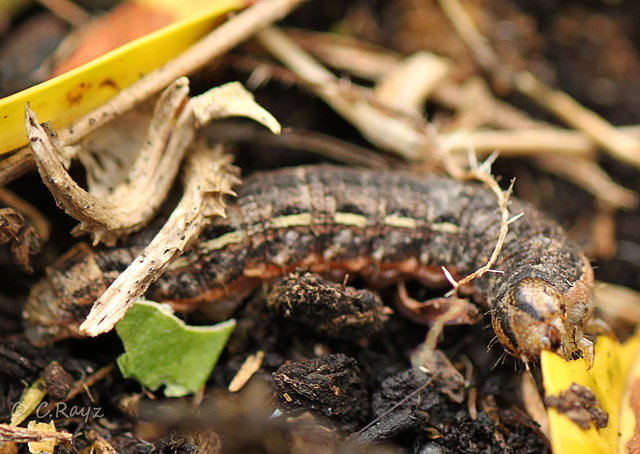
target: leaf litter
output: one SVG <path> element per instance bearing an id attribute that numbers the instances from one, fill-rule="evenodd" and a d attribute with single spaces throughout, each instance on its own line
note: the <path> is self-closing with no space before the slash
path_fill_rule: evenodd
<path id="1" fill-rule="evenodd" d="M 291 38 L 310 47 L 308 51 L 325 64 L 340 66 L 340 71 L 375 80 L 376 89 L 368 89 L 338 78 L 306 57 L 308 74 L 293 66 L 294 77 L 272 62 L 266 64 L 268 78 L 277 81 L 284 78 L 314 90 L 376 146 L 395 153 L 422 166 L 460 168 L 470 148 L 481 155 L 499 148 L 504 157 L 524 153 L 529 156 L 531 165 L 570 181 L 591 193 L 608 207 L 632 209 L 637 203 L 637 194 L 621 185 L 618 176 L 607 166 L 601 166 L 594 153 L 601 146 L 614 158 L 635 166 L 636 139 L 632 139 L 633 130 L 615 127 L 584 109 L 560 91 L 551 89 L 530 73 L 504 64 L 505 54 L 500 54 L 473 24 L 473 20 L 487 21 L 472 7 L 452 1 L 441 1 L 441 6 L 475 58 L 477 64 L 485 69 L 489 84 L 461 83 L 452 76 L 458 69 L 455 53 L 447 63 L 434 53 L 430 56 L 418 53 L 401 62 L 397 54 L 384 49 L 361 46 L 363 40 L 338 41 L 335 36 L 299 31 L 291 34 Z M 240 315 L 258 317 L 251 322 L 238 318 L 237 341 L 230 340 L 228 356 L 214 373 L 211 383 L 225 386 L 247 357 L 249 351 L 265 351 L 248 385 L 257 380 L 264 380 L 264 371 L 278 369 L 287 359 L 320 357 L 322 353 L 347 351 L 356 357 L 360 376 L 376 376 L 383 385 L 374 397 L 370 408 L 360 410 L 372 419 L 374 414 L 384 415 L 375 431 L 369 430 L 365 438 L 370 441 L 390 438 L 400 440 L 410 434 L 415 446 L 433 449 L 443 446 L 473 449 L 518 450 L 517 446 L 541 447 L 530 443 L 536 437 L 543 446 L 547 442 L 542 434 L 536 431 L 535 423 L 524 414 L 506 410 L 519 401 L 517 385 L 513 373 L 506 373 L 504 364 L 492 369 L 500 352 L 485 352 L 477 348 L 487 333 L 469 331 L 469 336 L 447 341 L 447 330 L 436 326 L 426 346 L 427 354 L 444 333 L 444 340 L 438 343 L 445 353 L 450 378 L 444 379 L 431 369 L 427 369 L 432 376 L 417 375 L 411 377 L 402 371 L 402 361 L 374 349 L 368 353 L 357 352 L 356 345 L 377 344 L 381 339 L 348 341 L 341 347 L 322 337 L 322 333 L 313 333 L 309 342 L 293 327 L 268 327 L 268 316 L 261 307 L 249 303 Z M 576 128 L 564 129 L 541 122 L 500 99 L 491 92 L 500 93 L 500 89 L 517 91 L 532 97 L 551 113 Z M 90 166 L 89 192 L 106 198 L 124 177 L 113 178 L 115 173 L 102 170 L 85 155 L 82 160 Z M 266 45 L 289 65 L 288 59 L 301 54 L 285 44 L 286 34 L 276 29 L 267 29 L 259 34 L 259 42 L 272 41 Z M 421 114 L 424 99 L 433 99 L 436 104 L 442 104 L 454 112 L 448 119 L 444 113 L 440 124 L 427 122 Z M 230 192 L 235 180 L 235 174 L 225 154 L 214 150 L 207 153 L 222 158 L 219 166 L 227 168 L 232 178 L 225 183 L 216 182 L 211 191 L 219 203 L 222 194 Z M 413 336 L 413 346 L 419 345 L 419 338 L 425 336 L 414 327 L 392 318 L 389 323 L 399 325 L 402 335 L 384 347 L 387 351 L 401 348 L 401 339 Z M 78 141 L 68 139 L 84 129 L 80 127 L 73 130 L 61 130 L 59 154 L 63 159 L 70 159 L 79 151 L 67 147 Z M 465 381 L 464 403 L 457 402 L 437 387 L 447 383 L 458 388 L 461 374 L 474 379 Z M 109 441 L 97 432 L 90 436 L 87 430 L 86 439 L 103 446 L 97 449 L 118 451 L 123 449 L 115 437 Z M 415 87 L 415 91 L 406 93 L 401 90 L 416 84 L 403 84 L 404 77 L 414 76 L 421 71 L 430 72 L 429 82 Z M 581 371 L 561 372 L 560 366 L 545 366 L 547 360 L 543 358 L 542 375 L 578 377 Z M 106 230 L 96 232 L 96 238 L 113 242 L 132 233 L 136 227 L 127 227 L 110 237 Z M 248 60 L 245 53 L 235 57 L 239 67 L 257 69 L 262 62 Z M 170 392 L 196 392 L 196 402 L 207 397 L 198 394 L 200 385 L 192 384 L 188 387 L 169 387 Z M 595 441 L 589 447 L 592 452 L 610 452 L 602 441 Z M 233 446 L 231 434 L 218 426 L 218 434 L 229 446 Z M 337 61 L 335 57 L 346 51 L 358 52 L 359 60 L 348 58 Z M 326 417 L 329 412 L 315 413 L 313 420 L 330 427 Z M 443 430 L 443 421 L 456 422 L 459 432 Z M 606 402 L 610 391 L 595 391 L 597 402 Z M 372 13 L 354 8 L 351 12 L 372 21 Z M 469 104 L 471 89 L 478 93 L 478 106 Z M 565 153 L 561 159 L 543 152 L 544 148 Z M 292 345 L 279 339 L 280 334 L 287 340 L 293 334 L 300 344 Z M 157 204 L 139 225 L 145 225 L 161 205 Z M 158 417 L 152 425 L 166 429 L 170 426 Z M 408 414 L 406 405 L 394 406 L 399 402 L 414 402 L 415 406 Z M 560 391 L 552 391 L 545 378 L 546 395 L 560 395 Z M 120 115 L 127 108 L 115 108 L 107 117 Z M 130 306 L 139 297 L 137 293 L 119 308 Z M 615 412 L 615 404 L 605 404 L 605 408 L 610 416 Z M 37 133 L 43 139 L 51 137 L 51 131 L 44 130 Z M 621 323 L 614 314 L 609 314 L 609 324 Z M 557 440 L 552 436 L 553 451 L 561 452 Z M 594 370 L 585 374 L 599 374 L 597 354 Z M 563 423 L 551 422 L 551 432 L 557 429 Z M 136 175 L 149 170 L 145 166 L 139 165 Z M 561 364 L 575 367 L 583 364 L 578 361 Z M 465 438 L 465 427 L 473 428 L 474 432 Z M 199 151 L 193 151 L 186 159 L 195 159 Z M 399 410 L 398 414 L 384 413 L 393 407 Z M 173 126 L 177 115 L 173 113 L 168 124 Z M 163 380 L 157 381 L 148 388 L 155 389 Z M 8 355 L 20 360 L 20 354 L 15 352 Z M 178 254 L 185 243 L 174 246 Z M 300 405 L 315 411 L 314 404 Z M 453 416 L 460 413 L 465 425 Z M 107 330 L 116 322 L 111 320 L 103 330 Z M 398 74 L 399 83 L 394 83 L 393 74 Z M 416 301 L 424 299 L 419 289 Z M 209 211 L 222 213 L 220 206 Z M 33 119 L 30 124 L 37 129 L 37 120 Z M 195 422 L 199 419 L 194 416 L 185 420 Z M 184 448 L 188 442 L 184 440 L 178 444 Z M 66 172 L 65 163 L 57 169 Z M 116 311 L 115 320 L 124 314 Z M 606 366 L 604 371 L 613 371 L 612 366 Z M 427 429 L 421 436 L 419 426 Z M 425 12 L 419 9 L 413 12 L 418 15 Z M 102 177 L 107 186 L 99 186 Z M 100 379 L 92 385 L 101 387 Z M 150 134 L 154 140 L 162 135 Z M 184 428 L 183 433 L 196 433 Z M 421 6 L 427 10 L 437 6 Z M 113 221 L 108 215 L 103 221 Z M 535 376 L 539 373 L 532 369 L 531 374 Z M 465 8 L 474 14 L 471 18 Z M 389 73 L 391 67 L 398 73 Z M 174 77 L 162 83 L 167 85 Z M 342 25 L 350 24 L 346 18 Z M 624 371 L 615 373 L 623 377 Z M 184 186 L 188 189 L 189 177 Z M 261 400 L 267 408 L 271 405 Z M 145 291 L 139 287 L 139 295 Z M 302 371 L 307 363 L 301 363 Z M 13 161 L 6 164 L 10 169 Z M 613 180 L 607 172 L 614 174 Z M 518 439 L 516 433 L 525 438 Z M 495 129 L 481 129 L 490 126 Z"/>

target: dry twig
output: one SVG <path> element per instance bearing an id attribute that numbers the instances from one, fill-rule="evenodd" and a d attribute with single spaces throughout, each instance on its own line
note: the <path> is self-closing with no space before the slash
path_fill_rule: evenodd
<path id="1" fill-rule="evenodd" d="M 598 144 L 585 132 L 561 129 L 533 120 L 517 109 L 495 98 L 484 83 L 475 108 L 469 105 L 470 99 L 467 92 L 473 87 L 460 87 L 450 81 L 446 80 L 434 87 L 433 100 L 461 113 L 476 114 L 481 110 L 483 118 L 472 120 L 477 123 L 505 128 L 507 130 L 465 130 L 448 134 L 432 132 L 428 137 L 410 128 L 396 128 L 396 122 L 384 121 L 384 115 L 363 115 L 359 121 L 363 123 L 370 121 L 371 125 L 358 126 L 364 129 L 363 134 L 379 146 L 392 149 L 406 156 L 415 157 L 417 151 L 430 149 L 429 138 L 437 137 L 441 143 L 446 143 L 451 155 L 462 154 L 471 149 L 481 156 L 485 156 L 497 150 L 504 156 L 523 155 L 539 157 L 536 162 L 543 168 L 582 187 L 613 206 L 626 209 L 633 208 L 638 202 L 637 194 L 618 185 L 594 162 L 586 167 L 584 159 L 574 162 L 574 156 L 589 158 L 594 156 Z M 400 58 L 391 52 L 371 51 L 362 43 L 352 40 L 346 42 L 331 35 L 297 31 L 292 35 L 308 49 L 339 69 L 377 81 L 400 64 Z M 635 128 L 622 127 L 615 130 L 621 134 L 634 136 Z M 483 56 L 492 52 L 481 36 Z M 295 67 L 291 66 L 308 83 L 314 80 Z M 573 168 L 580 167 L 584 174 L 565 171 L 567 165 Z M 357 53 L 357 65 L 343 55 L 351 55 Z M 499 62 L 495 56 L 485 58 L 485 62 Z M 375 130 L 378 135 L 366 135 L 370 129 Z M 333 107 L 340 111 L 340 106 L 337 102 Z M 384 138 L 382 142 L 376 141 L 380 137 Z M 470 35 L 479 36 L 477 31 Z M 349 116 L 345 115 L 351 121 L 356 121 Z M 557 166 L 559 160 L 564 164 Z M 398 140 L 389 140 L 386 136 Z M 362 74 L 362 67 L 367 70 Z M 420 124 L 414 120 L 413 124 Z"/>
<path id="2" fill-rule="evenodd" d="M 477 28 L 469 15 L 459 0 L 439 0 L 440 5 L 464 42 L 469 48 L 477 63 L 500 81 L 509 83 L 511 87 L 519 91 L 555 115 L 567 124 L 581 131 L 617 159 L 640 168 L 640 141 L 631 136 L 620 131 L 604 119 L 592 111 L 587 109 L 565 93 L 550 88 L 529 71 L 517 71 L 502 62 L 500 58 L 491 48 L 487 41 Z"/>
<path id="3" fill-rule="evenodd" d="M 374 47 L 367 43 L 352 38 L 348 39 L 333 34 L 296 30 L 292 30 L 290 37 L 303 48 L 324 63 L 342 72 L 377 82 L 388 74 L 394 72 L 404 57 L 394 52 L 384 48 Z M 545 124 L 534 120 L 516 108 L 494 97 L 488 89 L 483 106 L 487 122 L 496 126 L 512 129 L 523 129 L 533 127 L 540 127 Z M 468 102 L 468 94 L 466 89 L 455 82 L 447 78 L 434 85 L 431 100 L 448 108 L 459 111 L 464 104 Z"/>
<path id="4" fill-rule="evenodd" d="M 0 441 L 9 441 L 21 443 L 30 442 L 39 442 L 54 439 L 60 441 L 71 441 L 72 437 L 72 434 L 64 431 L 49 431 L 19 427 L 15 427 L 7 424 L 0 424 Z"/>
<path id="5" fill-rule="evenodd" d="M 585 136 L 574 131 L 551 127 L 540 127 L 536 128 L 499 130 L 463 130 L 452 133 L 440 133 L 441 139 L 451 144 L 449 148 L 452 154 L 465 154 L 470 148 L 479 156 L 487 156 L 498 149 L 502 156 L 510 157 L 543 156 L 548 154 L 561 155 L 567 158 L 574 156 L 587 157 L 594 154 L 595 147 L 592 141 Z"/>
<path id="6" fill-rule="evenodd" d="M 228 387 L 229 392 L 236 392 L 240 391 L 251 378 L 260 368 L 264 359 L 265 351 L 259 350 L 254 354 L 248 356 L 232 380 Z"/>
<path id="7" fill-rule="evenodd" d="M 373 91 L 339 79 L 298 46 L 279 29 L 272 27 L 258 32 L 257 37 L 261 44 L 306 82 L 325 101 L 359 130 L 363 136 L 376 145 L 399 154 L 409 160 L 425 160 L 429 158 L 430 141 L 427 132 L 426 124 L 423 119 L 414 115 L 407 115 L 380 101 Z"/>
<path id="8" fill-rule="evenodd" d="M 598 144 L 614 158 L 640 168 L 640 140 L 616 128 L 610 123 L 592 111 L 585 108 L 564 92 L 553 90 L 533 75 L 527 72 L 518 74 L 514 78 L 514 87 L 550 111 L 567 124 L 581 131 Z"/>
<path id="9" fill-rule="evenodd" d="M 425 102 L 438 85 L 447 77 L 450 70 L 449 62 L 445 59 L 429 52 L 418 52 L 403 60 L 390 71 L 378 80 L 374 91 L 378 100 L 395 109 L 408 115 L 420 116 Z"/>

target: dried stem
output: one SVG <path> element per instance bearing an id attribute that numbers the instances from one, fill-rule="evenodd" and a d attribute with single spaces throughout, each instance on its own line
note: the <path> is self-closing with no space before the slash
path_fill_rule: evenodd
<path id="1" fill-rule="evenodd" d="M 546 154 L 535 159 L 536 164 L 543 169 L 549 172 L 574 183 L 594 195 L 594 196 L 616 208 L 629 209 L 635 208 L 638 204 L 638 194 L 615 183 L 604 170 L 593 161 L 575 156 L 571 159 L 561 155 Z"/>
<path id="2" fill-rule="evenodd" d="M 91 15 L 79 5 L 70 0 L 36 0 L 41 4 L 51 11 L 56 16 L 62 19 L 77 28 L 85 24 L 91 20 Z"/>
<path id="3" fill-rule="evenodd" d="M 493 50 L 489 42 L 478 29 L 473 20 L 459 0 L 439 0 L 440 7 L 449 19 L 457 32 L 471 52 L 476 62 L 483 68 L 497 75 L 504 66 L 499 57 Z"/>
<path id="4" fill-rule="evenodd" d="M 519 91 L 555 115 L 567 124 L 581 131 L 620 161 L 628 163 L 636 167 L 640 167 L 640 141 L 631 136 L 620 131 L 600 116 L 580 104 L 564 92 L 554 90 L 541 81 L 534 75 L 527 71 L 517 71 L 502 62 L 498 55 L 490 47 L 459 0 L 439 0 L 441 7 L 452 23 L 480 66 L 491 73 L 500 81 L 509 83 L 511 87 Z"/>
<path id="5" fill-rule="evenodd" d="M 79 234 L 87 231 L 93 234 L 94 244 L 101 241 L 111 245 L 120 237 L 128 234 L 144 226 L 153 215 L 164 200 L 178 171 L 182 157 L 193 137 L 193 133 L 188 134 L 187 141 L 181 142 L 182 148 L 170 147 L 178 138 L 186 134 L 174 124 L 174 118 L 188 94 L 188 79 L 180 78 L 165 91 L 158 102 L 154 116 L 149 127 L 147 139 L 131 169 L 128 178 L 110 194 L 105 197 L 97 197 L 84 190 L 71 178 L 59 157 L 63 154 L 61 143 L 49 128 L 40 125 L 34 112 L 27 106 L 25 110 L 25 123 L 37 166 L 43 180 L 53 195 L 58 205 L 74 218 L 81 222 L 72 233 Z M 193 112 L 185 108 L 180 117 L 189 116 L 193 119 Z M 171 137 L 168 147 L 165 142 Z"/>
<path id="6" fill-rule="evenodd" d="M 504 130 L 480 130 L 460 131 L 449 134 L 433 133 L 429 137 L 438 137 L 452 155 L 462 154 L 471 149 L 481 157 L 498 150 L 505 156 L 534 156 L 539 166 L 582 187 L 607 203 L 619 208 L 630 209 L 638 204 L 638 195 L 614 182 L 592 159 L 597 151 L 597 144 L 590 135 L 582 131 L 560 129 L 533 120 L 514 107 L 495 98 L 489 90 L 485 88 L 476 102 L 482 105 L 483 122 L 508 129 Z M 379 48 L 372 52 L 365 45 L 354 40 L 348 42 L 323 34 L 296 31 L 292 34 L 297 41 L 329 63 L 341 69 L 376 81 L 396 67 L 401 61 L 397 55 L 389 52 L 381 56 Z M 373 123 L 382 136 L 393 137 L 399 140 L 376 141 L 376 135 L 367 136 L 375 143 L 386 148 L 395 147 L 395 151 L 410 157 L 415 156 L 415 150 L 428 150 L 430 146 L 426 136 L 410 129 L 408 134 L 397 134 L 392 122 L 377 121 Z M 433 100 L 458 111 L 465 108 L 469 101 L 468 90 L 450 81 L 445 81 L 434 87 Z M 499 60 L 467 16 L 463 16 L 460 30 L 465 30 L 466 41 L 475 49 L 488 69 L 494 71 Z M 306 83 L 314 81 L 309 74 L 302 72 L 301 68 L 313 67 L 307 62 L 303 65 L 284 60 Z M 622 127 L 615 130 L 615 136 L 633 137 L 634 142 L 640 140 L 635 127 Z M 451 16 L 460 18 L 466 12 L 457 5 L 448 9 Z M 344 115 L 351 121 L 368 122 L 366 115 L 359 119 Z M 318 76 L 328 77 L 327 72 L 315 69 Z M 346 89 L 341 85 L 335 92 Z M 278 74 L 277 69 L 272 69 L 271 73 Z M 358 62 L 354 68 L 353 60 Z M 252 63 L 244 60 L 245 65 Z M 339 103 L 335 107 L 339 111 Z"/>
<path id="7" fill-rule="evenodd" d="M 378 100 L 373 91 L 357 85 L 340 80 L 290 39 L 281 31 L 273 26 L 258 33 L 257 37 L 262 45 L 313 88 L 316 94 L 358 129 L 370 141 L 380 147 L 397 153 L 409 160 L 424 160 L 429 158 L 429 142 L 426 131 L 426 124 L 422 118 L 400 112 Z"/>
<path id="8" fill-rule="evenodd" d="M 400 64 L 404 57 L 387 49 L 372 45 L 366 42 L 327 33 L 312 32 L 300 30 L 289 30 L 290 37 L 299 45 L 326 64 L 340 71 L 373 81 L 378 81 L 387 74 L 396 70 L 396 66 Z M 532 119 L 527 115 L 511 105 L 495 98 L 488 89 L 486 94 L 491 97 L 490 108 L 484 114 L 491 117 L 491 123 L 500 127 L 514 129 L 521 129 L 533 127 L 542 127 L 544 123 Z M 446 79 L 433 87 L 433 93 L 430 99 L 437 103 L 454 110 L 459 110 L 461 106 L 467 102 L 467 94 L 465 89 L 452 80 Z"/>
<path id="9" fill-rule="evenodd" d="M 237 392 L 241 390 L 251 378 L 261 367 L 264 359 L 265 353 L 263 350 L 259 350 L 254 354 L 247 357 L 241 367 L 236 374 L 227 388 L 231 392 Z"/>
<path id="10" fill-rule="evenodd" d="M 610 123 L 592 111 L 585 108 L 564 92 L 553 90 L 529 72 L 517 74 L 514 80 L 514 87 L 550 111 L 567 124 L 581 131 L 611 154 L 614 158 L 640 168 L 640 141 L 630 135 L 618 130 Z"/>
<path id="11" fill-rule="evenodd" d="M 444 133 L 439 134 L 441 140 L 450 144 L 448 148 L 452 154 L 465 154 L 470 148 L 479 156 L 487 156 L 499 149 L 502 157 L 524 156 L 532 156 L 561 155 L 565 160 L 574 156 L 588 157 L 594 155 L 596 148 L 593 142 L 588 137 L 575 131 L 551 127 L 539 127 L 537 128 L 498 130 L 464 130 L 448 134 Z"/>
<path id="12" fill-rule="evenodd" d="M 80 327 L 80 332 L 85 335 L 94 336 L 110 331 L 126 312 L 144 293 L 147 289 L 184 250 L 188 243 L 199 234 L 207 224 L 210 217 L 215 215 L 224 216 L 224 204 L 222 198 L 225 194 L 232 194 L 231 186 L 239 182 L 230 165 L 230 156 L 220 156 L 220 150 L 214 151 L 200 148 L 190 153 L 185 164 L 185 189 L 182 199 L 163 227 L 145 249 L 111 285 L 95 303 L 87 318 Z"/>
<path id="13" fill-rule="evenodd" d="M 62 431 L 50 431 L 20 427 L 15 427 L 8 424 L 0 424 L 0 441 L 8 441 L 20 443 L 33 442 L 39 442 L 54 439 L 60 441 L 71 441 L 73 435 L 70 433 Z"/>
<path id="14" fill-rule="evenodd" d="M 420 116 L 425 102 L 436 88 L 448 75 L 450 68 L 448 60 L 431 53 L 422 51 L 414 54 L 401 61 L 390 71 L 377 81 L 374 91 L 378 100 L 399 111 L 409 115 Z"/>
<path id="15" fill-rule="evenodd" d="M 62 154 L 61 145 L 55 133 L 46 125 L 40 125 L 35 114 L 27 104 L 25 111 L 25 123 L 31 146 L 41 177 L 53 195 L 59 206 L 74 218 L 81 220 L 93 218 L 100 219 L 102 213 L 106 212 L 110 207 L 101 200 L 91 196 L 74 181 L 68 173 L 60 158 Z M 107 227 L 113 222 L 118 223 L 118 219 L 106 218 Z"/>
<path id="16" fill-rule="evenodd" d="M 0 186 L 3 186 L 20 177 L 34 169 L 35 169 L 36 165 L 32 158 L 32 153 L 31 148 L 27 146 L 18 150 L 18 151 L 0 162 Z"/>

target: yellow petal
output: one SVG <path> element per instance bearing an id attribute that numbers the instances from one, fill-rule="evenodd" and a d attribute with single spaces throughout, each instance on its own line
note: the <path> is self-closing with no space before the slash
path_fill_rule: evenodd
<path id="1" fill-rule="evenodd" d="M 634 359 L 640 346 L 640 338 L 637 334 L 622 345 L 611 338 L 603 336 L 597 339 L 593 369 L 589 370 L 584 359 L 568 362 L 553 353 L 545 351 L 541 357 L 541 364 L 545 394 L 547 396 L 557 396 L 568 390 L 573 383 L 587 387 L 593 392 L 603 409 L 609 413 L 609 420 L 607 426 L 597 430 L 593 424 L 587 429 L 582 429 L 566 415 L 553 408 L 548 409 L 553 454 L 565 454 L 578 452 L 587 454 L 594 453 L 617 453 L 619 448 L 624 446 L 619 437 L 619 432 L 621 425 L 620 416 L 625 388 Z"/>

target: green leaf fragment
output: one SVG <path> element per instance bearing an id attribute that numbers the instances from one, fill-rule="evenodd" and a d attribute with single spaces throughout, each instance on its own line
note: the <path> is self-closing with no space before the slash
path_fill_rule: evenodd
<path id="1" fill-rule="evenodd" d="M 204 384 L 210 375 L 224 347 L 236 324 L 235 320 L 229 320 L 213 326 L 189 326 L 175 316 L 168 306 L 148 301 L 138 301 L 126 314 L 124 318 L 116 325 L 116 332 L 124 344 L 125 352 L 118 358 L 117 362 L 123 376 L 136 379 L 139 383 L 154 391 L 162 385 L 166 385 L 164 392 L 167 397 L 178 397 L 197 392 Z"/>

